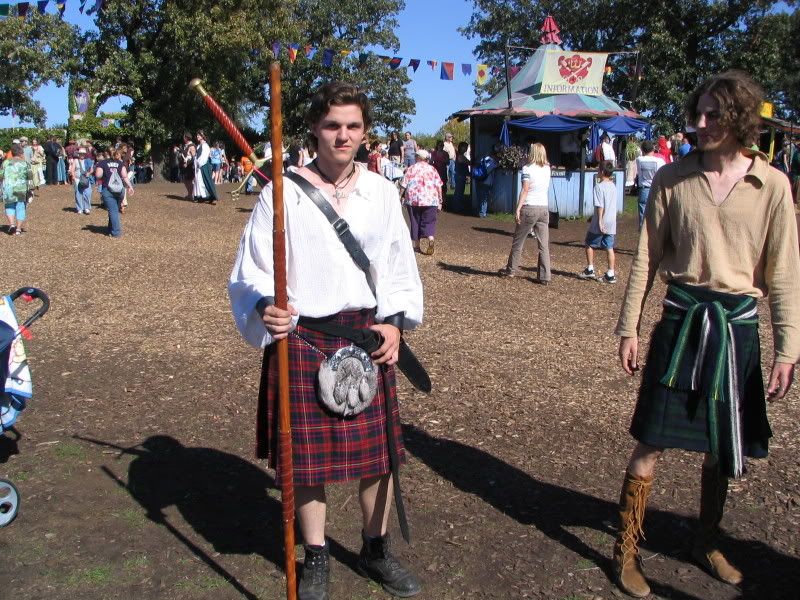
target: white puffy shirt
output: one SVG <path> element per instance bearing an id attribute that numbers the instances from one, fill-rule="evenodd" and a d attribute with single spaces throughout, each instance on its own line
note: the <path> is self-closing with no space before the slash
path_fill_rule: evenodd
<path id="1" fill-rule="evenodd" d="M 397 189 L 386 179 L 360 166 L 356 184 L 347 201 L 343 216 L 371 263 L 371 273 L 376 289 L 376 296 L 371 292 L 364 273 L 354 262 L 323 213 L 292 181 L 284 178 L 284 205 L 286 232 L 287 288 L 289 301 L 303 317 L 323 317 L 341 312 L 377 307 L 376 321 L 380 321 L 401 311 L 405 312 L 405 329 L 411 329 L 421 323 L 423 312 L 423 290 L 408 229 L 403 218 Z M 262 348 L 274 341 L 254 308 L 263 296 L 274 296 L 272 232 L 273 225 L 272 185 L 268 184 L 262 192 L 242 236 L 238 253 L 230 278 L 228 288 L 233 315 L 238 329 L 249 344 Z"/>

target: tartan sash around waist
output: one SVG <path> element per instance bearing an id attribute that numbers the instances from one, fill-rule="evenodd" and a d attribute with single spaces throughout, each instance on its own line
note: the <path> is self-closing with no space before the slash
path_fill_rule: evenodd
<path id="1" fill-rule="evenodd" d="M 659 382 L 675 390 L 697 392 L 707 404 L 709 446 L 712 454 L 717 459 L 728 476 L 741 477 L 744 469 L 741 416 L 740 409 L 741 403 L 739 377 L 742 367 L 737 347 L 744 329 L 758 327 L 757 302 L 754 297 L 725 294 L 673 283 L 669 285 L 664 302 L 664 318 L 682 322 L 666 373 Z"/>

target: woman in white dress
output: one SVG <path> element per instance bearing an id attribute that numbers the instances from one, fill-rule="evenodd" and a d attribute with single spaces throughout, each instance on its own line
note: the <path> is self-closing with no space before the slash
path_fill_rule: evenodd
<path id="1" fill-rule="evenodd" d="M 217 198 L 216 188 L 213 180 L 213 176 L 210 161 L 210 149 L 204 133 L 201 129 L 196 135 L 197 146 L 196 147 L 196 154 L 194 162 L 195 175 L 193 185 L 194 202 L 207 201 L 212 204 L 216 204 Z"/>

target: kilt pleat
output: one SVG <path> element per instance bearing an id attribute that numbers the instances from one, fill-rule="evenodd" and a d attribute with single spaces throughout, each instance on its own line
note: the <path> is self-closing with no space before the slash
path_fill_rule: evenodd
<path id="1" fill-rule="evenodd" d="M 647 359 L 644 366 L 638 398 L 630 427 L 630 433 L 638 441 L 657 448 L 675 448 L 701 452 L 710 452 L 710 448 L 707 399 L 696 391 L 677 390 L 666 386 L 660 380 L 666 373 L 680 333 L 681 321 L 663 317 L 653 328 Z M 769 439 L 772 435 L 766 412 L 766 404 L 761 366 L 760 341 L 757 327 L 734 327 L 740 401 L 739 412 L 742 425 L 742 447 L 744 456 L 762 458 L 767 456 Z M 694 293 L 708 296 L 707 301 L 721 300 L 726 309 L 731 309 L 742 297 L 694 288 Z M 689 344 L 697 344 L 699 340 L 691 338 Z"/>
<path id="2" fill-rule="evenodd" d="M 387 474 L 392 469 L 388 447 L 384 387 L 390 391 L 392 428 L 401 462 L 405 462 L 405 456 L 396 391 L 394 367 L 379 368 L 378 392 L 370 406 L 358 415 L 343 418 L 330 412 L 322 406 L 317 397 L 317 371 L 324 357 L 295 336 L 289 336 L 290 403 L 294 481 L 296 485 L 308 486 L 347 481 Z M 278 388 L 277 355 L 273 344 L 264 350 L 257 416 L 257 457 L 268 459 L 270 467 L 275 468 L 280 482 L 280 465 L 278 453 Z M 298 326 L 297 333 L 328 355 L 351 344 L 349 340 L 332 337 Z M 366 328 L 374 323 L 374 310 L 342 312 L 335 316 L 334 322 L 354 328 Z M 383 377 L 388 385 L 384 386 Z"/>

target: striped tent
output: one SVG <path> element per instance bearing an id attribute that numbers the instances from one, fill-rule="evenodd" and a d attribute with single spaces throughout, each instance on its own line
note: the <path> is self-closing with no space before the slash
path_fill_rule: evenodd
<path id="1" fill-rule="evenodd" d="M 542 116 L 557 115 L 581 118 L 592 117 L 602 118 L 612 116 L 640 117 L 637 113 L 623 108 L 605 95 L 595 96 L 576 94 L 540 94 L 544 72 L 546 51 L 551 50 L 562 50 L 561 46 L 554 44 L 544 44 L 537 49 L 527 62 L 510 81 L 512 109 L 508 109 L 508 95 L 505 87 L 497 94 L 482 105 L 457 112 L 452 116 L 461 120 L 478 115 Z"/>

